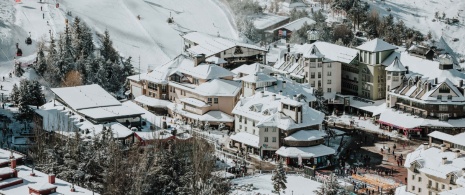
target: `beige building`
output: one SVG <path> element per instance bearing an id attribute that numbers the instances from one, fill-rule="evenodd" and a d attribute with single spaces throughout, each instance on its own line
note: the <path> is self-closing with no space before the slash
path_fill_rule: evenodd
<path id="1" fill-rule="evenodd" d="M 385 66 L 381 63 L 390 56 L 394 52 L 397 47 L 377 38 L 367 42 L 355 48 L 359 50 L 358 61 L 358 70 L 359 74 L 358 91 L 358 96 L 373 100 L 385 99 L 386 95 L 386 75 Z"/>

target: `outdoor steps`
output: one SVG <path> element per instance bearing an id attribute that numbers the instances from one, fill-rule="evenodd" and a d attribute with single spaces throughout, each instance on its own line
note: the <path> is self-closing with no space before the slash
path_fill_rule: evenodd
<path id="1" fill-rule="evenodd" d="M 23 183 L 23 179 L 19 178 L 10 178 L 8 179 L 7 179 L 0 181 L 0 189 L 6 188 L 12 186 Z"/>

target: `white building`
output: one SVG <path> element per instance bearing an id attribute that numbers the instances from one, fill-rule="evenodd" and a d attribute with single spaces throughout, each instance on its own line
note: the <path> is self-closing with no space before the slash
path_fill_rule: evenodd
<path id="1" fill-rule="evenodd" d="M 266 91 L 262 91 L 252 96 L 240 99 L 232 112 L 235 118 L 235 128 L 236 134 L 230 137 L 235 142 L 240 143 L 240 149 L 244 146 L 251 152 L 259 154 L 263 156 L 270 156 L 283 145 L 283 135 L 287 136 L 301 129 L 319 129 L 324 118 L 324 114 L 309 107 L 307 103 L 295 96 L 291 97 Z"/>

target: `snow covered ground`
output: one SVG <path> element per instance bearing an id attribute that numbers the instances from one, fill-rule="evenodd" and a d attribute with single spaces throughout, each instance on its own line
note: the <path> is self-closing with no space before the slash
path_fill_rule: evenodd
<path id="1" fill-rule="evenodd" d="M 258 194 L 256 193 L 265 194 L 275 194 L 271 191 L 274 191 L 271 178 L 272 176 L 270 173 L 265 175 L 260 175 L 241 178 L 236 179 L 232 180 L 232 184 L 237 184 L 238 187 L 246 185 L 252 184 L 255 189 L 251 191 L 244 190 L 238 189 L 234 190 L 231 194 Z M 317 190 L 322 184 L 318 182 L 296 175 L 287 175 L 287 189 L 285 190 L 285 194 L 304 195 L 313 194 L 313 191 Z"/>
<path id="2" fill-rule="evenodd" d="M 372 8 L 378 11 L 382 15 L 392 14 L 397 20 L 403 20 L 407 27 L 412 27 L 426 35 L 430 31 L 432 32 L 433 38 L 437 40 L 442 35 L 451 48 L 457 53 L 464 55 L 465 53 L 465 47 L 462 46 L 465 44 L 465 30 L 464 26 L 465 18 L 465 1 L 461 0 L 383 0 L 385 1 L 377 0 L 363 0 L 368 2 Z M 442 21 L 437 20 L 433 22 L 435 18 L 435 12 L 439 12 L 442 18 L 442 13 L 445 13 L 446 18 L 456 18 L 460 20 L 459 24 L 449 25 Z M 455 38 L 459 38 L 459 41 L 455 42 L 451 41 Z M 391 11 L 387 11 L 389 7 Z"/>

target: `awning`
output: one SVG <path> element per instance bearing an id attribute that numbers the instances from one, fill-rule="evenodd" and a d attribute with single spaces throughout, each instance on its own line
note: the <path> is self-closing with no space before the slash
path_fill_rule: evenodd
<path id="1" fill-rule="evenodd" d="M 168 107 L 166 106 L 171 103 L 170 101 L 159 99 L 154 98 L 143 95 L 142 95 L 135 98 L 135 101 L 144 105 L 150 106 L 151 107 L 164 108 Z"/>

